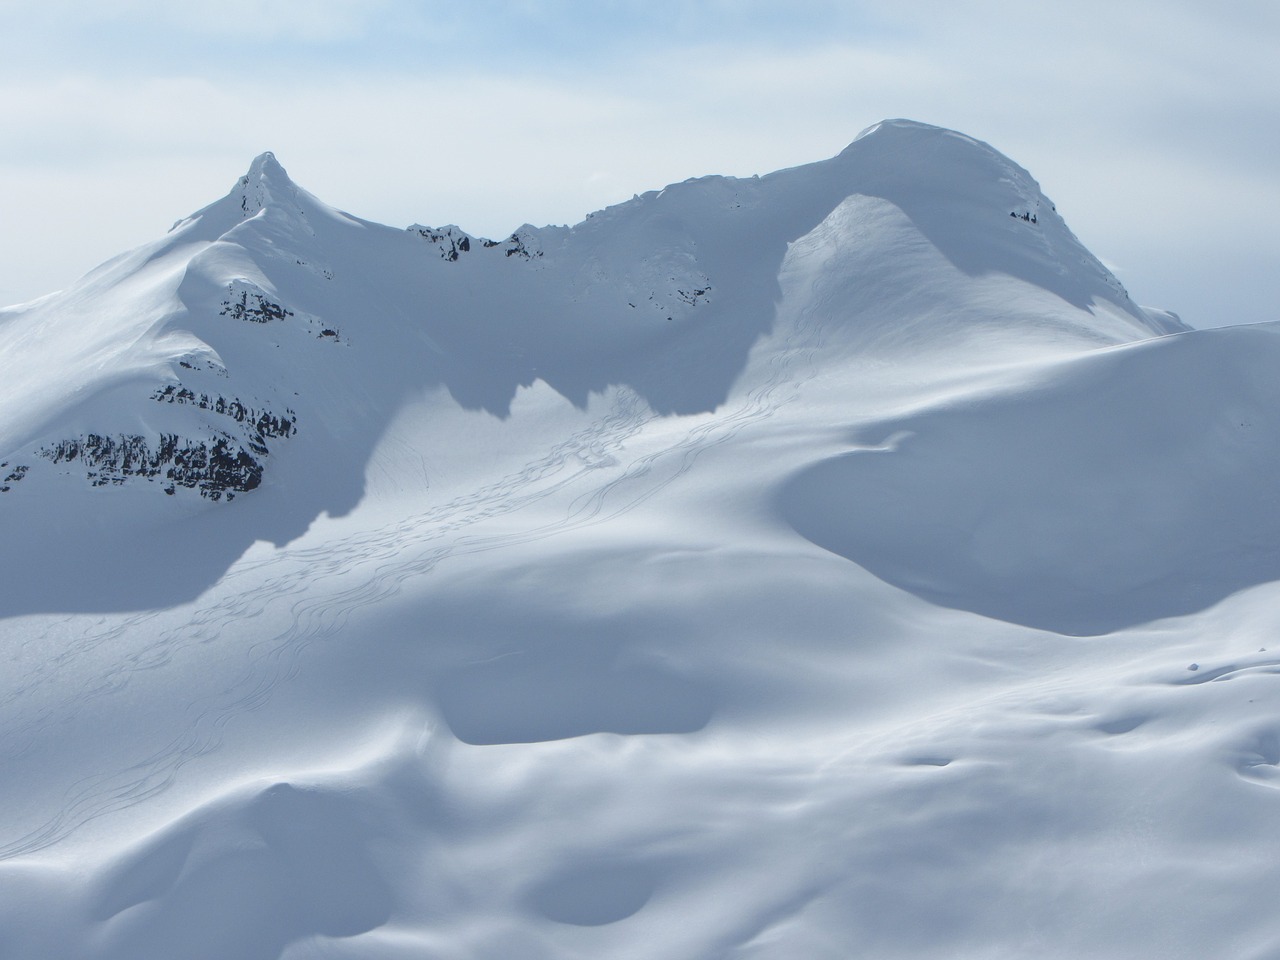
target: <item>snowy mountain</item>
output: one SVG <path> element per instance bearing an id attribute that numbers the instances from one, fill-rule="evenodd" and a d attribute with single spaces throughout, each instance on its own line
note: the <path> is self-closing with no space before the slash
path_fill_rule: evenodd
<path id="1" fill-rule="evenodd" d="M 1280 955 L 1280 929 L 1266 908 L 1280 878 L 1270 831 L 1280 750 L 1278 660 L 1264 649 L 1280 612 L 1280 531 L 1270 479 L 1280 466 L 1280 339 L 1272 326 L 1189 331 L 1172 313 L 1142 308 L 1077 240 L 1029 174 L 982 142 L 921 123 L 884 121 L 832 159 L 752 179 L 705 177 L 637 196 L 571 227 L 522 227 L 496 242 L 452 226 L 393 229 L 332 209 L 292 182 L 272 154 L 260 155 L 227 195 L 59 293 L 0 312 L 0 651 L 0 958 L 321 958 L 1266 957 Z"/>

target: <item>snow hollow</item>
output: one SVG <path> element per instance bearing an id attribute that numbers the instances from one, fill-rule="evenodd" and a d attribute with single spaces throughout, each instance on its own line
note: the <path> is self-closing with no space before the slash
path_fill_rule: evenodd
<path id="1" fill-rule="evenodd" d="M 62 291 L 0 313 L 0 960 L 649 960 L 1280 957 L 1280 841 L 1280 510 L 1280 327 L 1186 328 L 1173 313 L 1141 306 L 1077 239 L 1029 173 L 982 142 L 938 127 L 895 119 L 872 126 L 835 158 L 755 178 L 703 177 L 635 197 L 571 227 L 523 227 L 495 240 L 450 225 L 389 228 L 331 208 L 294 183 L 271 153 L 259 156 L 228 194 Z"/>

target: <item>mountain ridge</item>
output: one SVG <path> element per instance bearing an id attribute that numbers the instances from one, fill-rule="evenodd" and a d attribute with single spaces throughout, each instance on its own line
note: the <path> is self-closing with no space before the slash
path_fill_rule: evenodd
<path id="1" fill-rule="evenodd" d="M 209 339 L 209 315 L 263 324 L 301 326 L 317 337 L 342 342 L 348 314 L 369 312 L 353 298 L 377 299 L 404 325 L 418 324 L 447 290 L 452 313 L 459 297 L 482 297 L 461 326 L 448 319 L 415 332 L 429 341 L 426 363 L 465 359 L 470 377 L 451 384 L 457 400 L 503 414 L 515 387 L 542 376 L 577 405 L 612 382 L 630 382 L 660 409 L 688 413 L 720 404 L 753 342 L 771 328 L 777 262 L 788 244 L 816 226 L 849 197 L 884 195 L 960 270 L 977 278 L 1000 269 L 1082 306 L 1102 298 L 1137 324 L 1127 335 L 1169 332 L 1171 326 L 1134 306 L 1118 282 L 1077 243 L 1028 176 L 984 144 L 942 129 L 903 121 L 885 121 L 867 130 L 836 158 L 752 179 L 704 178 L 670 186 L 598 212 L 573 228 L 520 228 L 503 242 L 474 237 L 456 228 L 409 227 L 408 232 L 434 245 L 447 265 L 487 264 L 481 272 L 505 269 L 502 277 L 475 277 L 480 288 L 467 291 L 457 276 L 425 276 L 398 232 L 331 209 L 294 183 L 270 151 L 259 155 L 226 196 L 177 223 L 166 238 L 95 271 L 65 294 L 32 307 L 39 315 L 57 311 L 59 302 L 108 295 L 101 285 L 134 281 L 150 264 L 178 258 L 164 273 L 183 276 L 173 304 L 158 303 L 150 311 L 170 314 L 150 331 L 183 350 L 171 354 L 152 389 L 210 395 L 211 387 L 195 376 L 199 367 L 227 374 L 217 334 Z M 976 259 L 973 225 L 941 231 L 934 205 L 967 176 L 971 194 L 1012 222 L 983 228 L 998 241 Z M 264 439 L 206 426 L 199 429 L 207 444 L 227 437 L 245 457 L 263 456 Z M 270 275 L 283 264 L 306 271 L 287 305 Z M 264 384 L 223 404 L 284 410 Z M 243 492 L 248 486 L 209 480 L 195 484 L 206 494 Z M 335 271 L 353 283 L 344 303 L 331 304 Z M 478 367 L 507 367 L 506 383 L 476 390 L 488 379 Z M 665 372 L 681 368 L 719 371 L 702 389 L 693 377 Z M 495 267 L 494 258 L 551 272 L 543 276 Z M 924 182 L 927 197 L 910 197 L 904 185 Z M 530 315 L 516 325 L 501 319 L 518 312 Z M 22 309 L 11 311 L 10 327 L 18 325 Z M 476 329 L 491 345 L 476 343 Z"/>
<path id="2" fill-rule="evenodd" d="M 1275 803 L 1280 774 L 1280 521 L 1271 480 L 1280 470 L 1280 324 L 1196 331 L 1136 304 L 1068 229 L 1029 174 L 982 143 L 938 128 L 889 120 L 830 160 L 757 178 L 706 177 L 640 195 L 571 227 L 521 228 L 493 244 L 453 226 L 382 227 L 325 207 L 260 157 L 252 173 L 157 242 L 110 261 L 69 290 L 0 316 L 0 771 L 0 957 L 18 960 L 402 960 L 407 957 L 663 960 L 953 960 L 956 956 L 1117 957 L 1163 960 L 1270 956 L 1280 941 Z M 209 472 L 217 438 L 241 476 Z"/>

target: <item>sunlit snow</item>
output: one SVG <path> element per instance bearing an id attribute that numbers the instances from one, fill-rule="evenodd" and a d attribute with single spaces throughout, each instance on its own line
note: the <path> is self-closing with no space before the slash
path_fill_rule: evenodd
<path id="1" fill-rule="evenodd" d="M 884 121 L 830 160 L 751 179 L 701 177 L 607 208 L 574 227 L 525 227 L 494 241 L 453 226 L 389 228 L 331 209 L 297 186 L 268 153 L 223 198 L 60 293 L 0 314 L 0 958 L 7 960 L 600 960 L 794 960 L 798 958 L 1268 958 L 1280 956 L 1280 852 L 1272 832 L 1280 807 L 1280 515 L 1280 327 L 1189 330 L 1166 311 L 1144 309 L 1077 240 L 1029 174 L 981 142 L 921 123 Z"/>

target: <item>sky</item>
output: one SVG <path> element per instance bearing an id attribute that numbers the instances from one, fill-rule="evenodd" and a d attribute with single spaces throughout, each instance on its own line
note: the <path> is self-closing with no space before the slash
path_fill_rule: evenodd
<path id="1" fill-rule="evenodd" d="M 225 194 L 257 154 L 272 149 L 295 181 L 331 205 L 391 225 L 456 223 L 473 234 L 504 236 L 521 224 L 575 223 L 593 210 L 692 176 L 760 174 L 832 156 L 880 118 L 904 117 L 957 129 L 991 144 L 1029 170 L 1085 245 L 1114 270 L 1138 302 L 1173 310 L 1196 327 L 1280 319 L 1280 5 L 1273 0 L 1136 0 L 1033 4 L 1020 0 L 470 0 L 229 0 L 192 5 L 160 0 L 0 0 L 0 303 L 17 303 L 62 288 L 104 259 L 163 234 L 173 222 Z"/>

